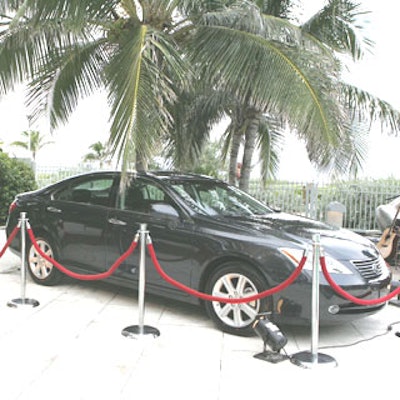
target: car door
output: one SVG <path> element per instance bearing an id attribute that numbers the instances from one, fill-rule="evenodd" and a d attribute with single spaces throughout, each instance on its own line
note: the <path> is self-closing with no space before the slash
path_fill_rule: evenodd
<path id="1" fill-rule="evenodd" d="M 193 243 L 194 225 L 189 221 L 181 218 L 178 207 L 164 190 L 155 183 L 140 179 L 136 179 L 119 197 L 116 209 L 109 214 L 109 229 L 107 245 L 107 259 L 110 266 L 128 247 L 144 223 L 152 241 L 158 261 L 168 275 L 186 285 L 190 285 L 193 265 L 192 260 L 194 250 Z M 148 290 L 156 293 L 167 292 L 176 290 L 161 278 L 156 271 L 146 249 L 145 267 Z M 133 255 L 127 259 L 125 263 L 121 265 L 115 273 L 116 277 L 137 281 L 139 276 L 140 250 L 140 242 Z"/>
<path id="2" fill-rule="evenodd" d="M 48 219 L 52 220 L 56 227 L 60 261 L 73 270 L 82 270 L 98 272 L 104 271 L 106 267 L 106 249 L 105 236 L 108 225 L 108 214 L 110 210 L 110 206 L 113 202 L 114 190 L 114 175 L 95 175 L 72 181 L 69 185 L 59 190 L 53 195 L 53 199 L 46 209 Z"/>

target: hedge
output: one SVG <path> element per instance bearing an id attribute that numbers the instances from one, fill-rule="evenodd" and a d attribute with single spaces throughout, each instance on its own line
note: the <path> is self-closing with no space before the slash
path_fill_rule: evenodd
<path id="1" fill-rule="evenodd" d="M 11 158 L 6 154 L 0 151 L 0 225 L 4 224 L 6 220 L 9 206 L 18 193 L 34 190 L 36 187 L 35 177 L 34 172 L 31 167 L 22 161 L 14 158 Z"/>

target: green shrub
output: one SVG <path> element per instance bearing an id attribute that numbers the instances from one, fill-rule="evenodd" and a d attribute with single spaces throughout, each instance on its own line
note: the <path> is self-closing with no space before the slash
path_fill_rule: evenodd
<path id="1" fill-rule="evenodd" d="M 16 194 L 36 189 L 35 176 L 32 168 L 22 161 L 11 158 L 0 150 L 0 224 L 4 224 L 7 217 L 8 209 Z"/>

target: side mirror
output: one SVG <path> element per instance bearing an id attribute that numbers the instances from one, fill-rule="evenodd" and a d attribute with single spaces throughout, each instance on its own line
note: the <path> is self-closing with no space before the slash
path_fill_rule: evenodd
<path id="1" fill-rule="evenodd" d="M 174 217 L 178 218 L 179 214 L 175 208 L 171 205 L 167 203 L 163 203 L 159 202 L 161 203 L 155 203 L 151 204 L 150 208 L 150 212 L 153 214 L 157 214 L 165 216 Z"/>

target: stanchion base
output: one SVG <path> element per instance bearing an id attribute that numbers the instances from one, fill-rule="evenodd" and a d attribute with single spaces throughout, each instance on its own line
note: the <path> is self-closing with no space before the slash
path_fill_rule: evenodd
<path id="1" fill-rule="evenodd" d="M 130 326 L 122 330 L 122 335 L 126 337 L 133 338 L 139 338 L 145 336 L 152 336 L 155 338 L 159 336 L 160 336 L 160 334 L 159 330 L 153 327 L 149 326 L 142 326 L 136 325 L 134 326 Z"/>
<path id="2" fill-rule="evenodd" d="M 18 299 L 14 299 L 8 302 L 7 305 L 12 308 L 17 308 L 23 306 L 35 307 L 39 306 L 40 303 L 37 300 L 28 298 L 16 298 Z"/>
<path id="3" fill-rule="evenodd" d="M 317 353 L 317 357 L 312 353 L 307 351 L 303 351 L 295 354 L 291 358 L 291 362 L 296 365 L 305 368 L 311 368 L 323 366 L 324 367 L 336 367 L 337 363 L 335 359 L 328 355 L 321 353 Z"/>
<path id="4" fill-rule="evenodd" d="M 389 303 L 391 305 L 398 307 L 400 307 L 400 300 L 390 300 Z"/>
<path id="5" fill-rule="evenodd" d="M 254 358 L 260 359 L 260 360 L 269 362 L 274 363 L 278 363 L 286 360 L 290 358 L 286 355 L 279 353 L 266 350 L 261 353 L 254 355 Z"/>

